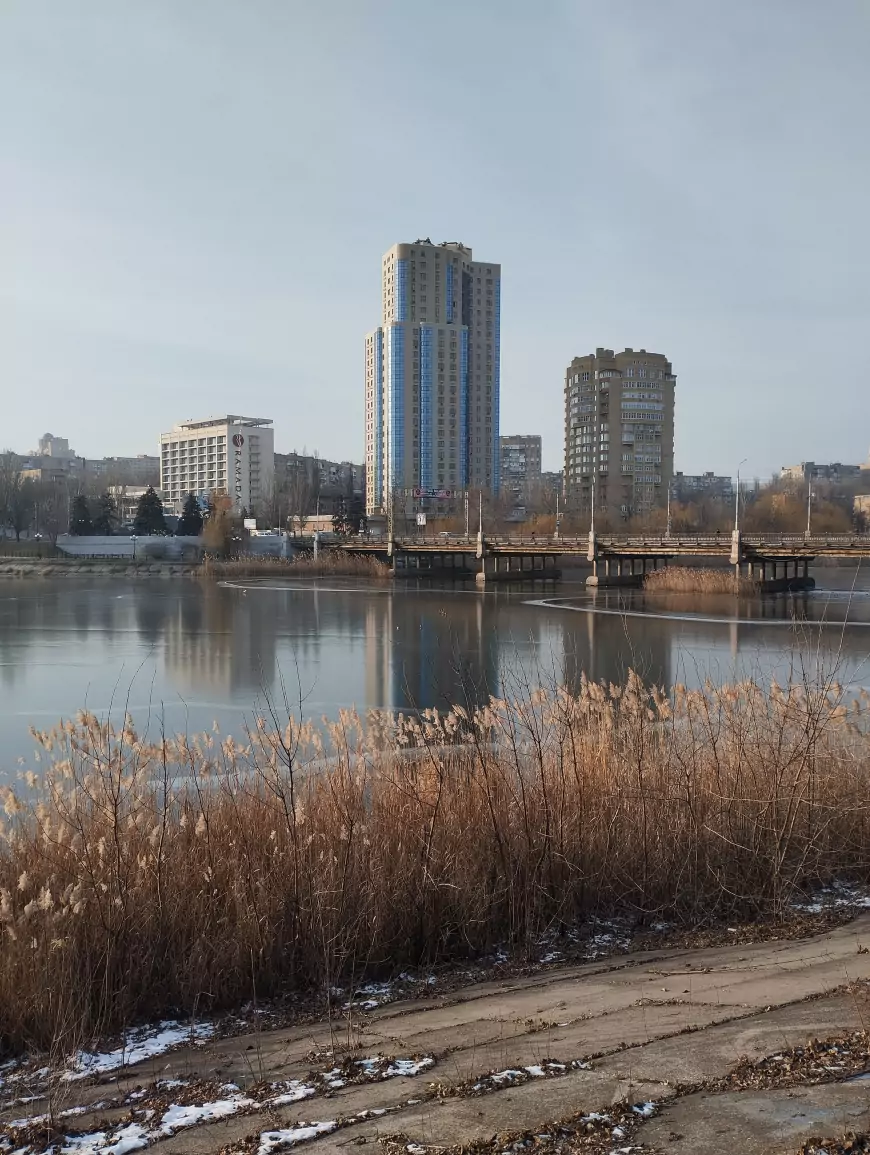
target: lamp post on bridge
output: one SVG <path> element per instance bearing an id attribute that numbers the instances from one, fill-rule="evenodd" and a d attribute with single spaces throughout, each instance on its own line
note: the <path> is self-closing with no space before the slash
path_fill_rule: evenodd
<path id="1" fill-rule="evenodd" d="M 808 539 L 811 535 L 811 513 L 813 493 L 811 482 L 809 480 L 808 485 L 807 512 L 807 522 L 805 535 Z"/>
<path id="2" fill-rule="evenodd" d="M 748 459 L 742 459 L 737 468 L 737 480 L 735 498 L 735 515 L 734 530 L 735 534 L 739 532 L 739 511 L 740 489 L 740 469 L 744 463 L 745 464 Z"/>

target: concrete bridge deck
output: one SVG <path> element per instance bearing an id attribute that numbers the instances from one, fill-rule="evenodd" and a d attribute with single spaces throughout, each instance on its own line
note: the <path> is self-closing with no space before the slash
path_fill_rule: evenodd
<path id="1" fill-rule="evenodd" d="M 813 582 L 807 573 L 810 562 L 819 558 L 870 558 L 870 534 L 829 535 L 747 534 L 631 534 L 593 533 L 571 536 L 503 535 L 469 535 L 405 536 L 382 539 L 364 539 L 341 543 L 347 552 L 378 555 L 391 560 L 397 575 L 475 576 L 480 585 L 490 581 L 510 581 L 559 577 L 558 560 L 563 557 L 583 557 L 594 566 L 588 585 L 641 585 L 648 568 L 665 565 L 677 558 L 719 558 L 743 572 L 761 588 L 769 590 L 811 588 Z"/>

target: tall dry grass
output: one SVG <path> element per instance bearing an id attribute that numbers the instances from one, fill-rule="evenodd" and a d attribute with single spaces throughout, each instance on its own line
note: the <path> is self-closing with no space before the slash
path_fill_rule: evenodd
<path id="1" fill-rule="evenodd" d="M 104 1032 L 143 1018 L 201 1012 L 285 992 L 324 992 L 347 977 L 461 957 L 507 942 L 521 949 L 592 914 L 619 911 L 699 923 L 723 917 L 781 914 L 798 892 L 840 877 L 866 881 L 870 872 L 870 731 L 867 699 L 847 705 L 832 682 L 768 689 L 753 682 L 663 693 L 631 674 L 622 686 L 583 683 L 579 691 L 534 690 L 475 709 L 397 717 L 346 713 L 326 729 L 260 717 L 242 745 L 216 733 L 145 742 L 129 723 L 117 730 L 86 713 L 48 733 L 37 733 L 44 771 L 6 794 L 0 854 L 0 1039 L 6 1048 Z"/>
<path id="2" fill-rule="evenodd" d="M 228 560 L 221 560 L 205 557 L 199 570 L 202 576 L 208 578 L 299 576 L 345 576 L 382 579 L 390 577 L 392 572 L 390 567 L 375 557 L 367 555 L 354 555 L 341 550 L 323 550 L 316 559 L 311 555 L 303 555 L 290 559 L 271 557 L 244 557 Z"/>
<path id="3" fill-rule="evenodd" d="M 647 574 L 644 579 L 644 589 L 650 592 L 666 592 L 716 594 L 730 594 L 742 596 L 753 596 L 758 593 L 758 586 L 745 575 L 738 576 L 732 569 L 703 568 L 668 566 Z"/>

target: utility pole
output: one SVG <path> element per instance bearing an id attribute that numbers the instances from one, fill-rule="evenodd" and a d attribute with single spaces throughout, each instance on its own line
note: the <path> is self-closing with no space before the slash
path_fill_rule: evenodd
<path id="1" fill-rule="evenodd" d="M 740 468 L 749 459 L 742 459 L 737 468 L 737 482 L 735 496 L 735 514 L 734 531 L 735 533 L 739 532 L 739 511 L 740 489 Z"/>
<path id="2" fill-rule="evenodd" d="M 808 482 L 807 514 L 806 536 L 808 539 L 811 535 L 811 506 L 813 494 L 811 482 Z"/>
<path id="3" fill-rule="evenodd" d="M 594 470 L 594 463 L 593 465 L 593 469 L 591 491 L 591 519 L 590 532 L 594 534 L 595 528 L 595 500 L 596 476 Z"/>
<path id="4" fill-rule="evenodd" d="M 465 531 L 465 536 L 467 540 L 469 536 L 469 493 L 467 487 L 464 496 Z"/>
<path id="5" fill-rule="evenodd" d="M 666 533 L 666 537 L 670 539 L 672 526 L 671 515 L 671 483 L 669 480 L 667 491 L 667 510 Z"/>

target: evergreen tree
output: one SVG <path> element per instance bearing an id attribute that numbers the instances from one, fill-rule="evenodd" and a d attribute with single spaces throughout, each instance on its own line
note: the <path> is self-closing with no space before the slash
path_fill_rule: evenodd
<path id="1" fill-rule="evenodd" d="M 196 498 L 192 494 L 188 494 L 176 530 L 176 536 L 199 536 L 203 527 L 203 516 Z"/>
<path id="2" fill-rule="evenodd" d="M 99 497 L 96 515 L 93 522 L 93 533 L 101 535 L 113 535 L 118 521 L 117 507 L 114 499 L 110 493 L 105 492 Z"/>
<path id="3" fill-rule="evenodd" d="M 140 497 L 134 522 L 134 534 L 144 536 L 166 534 L 167 530 L 161 500 L 152 486 L 149 486 L 145 493 Z"/>
<path id="4" fill-rule="evenodd" d="M 87 498 L 82 494 L 78 494 L 73 500 L 71 506 L 69 531 L 70 535 L 79 536 L 93 535 L 94 530 Z"/>
<path id="5" fill-rule="evenodd" d="M 347 508 L 344 498 L 341 498 L 332 519 L 333 532 L 339 536 L 346 536 L 353 532 L 353 527 L 349 520 Z"/>

